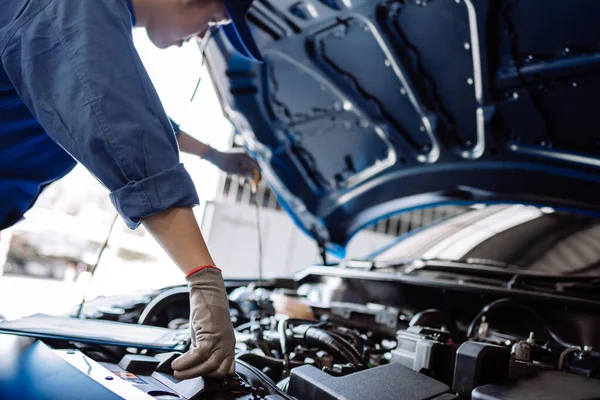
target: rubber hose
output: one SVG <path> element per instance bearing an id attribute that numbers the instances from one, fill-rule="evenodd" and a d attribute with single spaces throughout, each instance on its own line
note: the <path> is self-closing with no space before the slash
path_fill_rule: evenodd
<path id="1" fill-rule="evenodd" d="M 259 365 L 261 368 L 268 367 L 280 369 L 284 367 L 284 360 L 249 352 L 245 352 L 247 353 L 242 353 L 236 356 L 236 360 L 237 359 L 244 361 L 254 366 Z M 305 363 L 297 360 L 290 361 L 292 367 L 296 367 L 300 366 L 305 365 Z"/>
<path id="2" fill-rule="evenodd" d="M 486 305 L 476 316 L 469 325 L 467 332 L 467 339 L 471 338 L 481 319 L 485 315 L 494 308 L 507 305 L 515 307 L 525 311 L 532 315 L 542 326 L 543 328 L 556 343 L 566 348 L 573 347 L 580 347 L 576 345 L 566 342 L 555 333 L 550 327 L 544 318 L 538 313 L 531 308 L 509 298 L 501 298 Z"/>
<path id="3" fill-rule="evenodd" d="M 311 347 L 319 347 L 333 355 L 342 359 L 349 363 L 357 365 L 365 365 L 365 364 L 361 357 L 353 347 L 333 333 L 327 331 L 319 328 L 309 327 L 304 334 L 304 345 Z"/>
<path id="4" fill-rule="evenodd" d="M 441 328 L 444 324 L 448 329 L 453 340 L 457 342 L 461 341 L 460 332 L 455 320 L 452 319 L 448 314 L 436 309 L 426 309 L 414 315 L 409 322 L 409 327 L 416 326 L 414 325 L 432 328 Z"/>
<path id="5" fill-rule="evenodd" d="M 349 330 L 345 330 L 342 328 L 334 327 L 327 330 L 339 336 L 347 342 L 354 348 L 355 348 L 360 355 L 362 352 L 364 347 L 364 343 L 363 339 Z"/>
<path id="6" fill-rule="evenodd" d="M 292 378 L 289 377 L 285 378 L 277 383 L 277 388 L 278 387 L 282 390 L 287 393 L 289 387 L 290 379 Z"/>

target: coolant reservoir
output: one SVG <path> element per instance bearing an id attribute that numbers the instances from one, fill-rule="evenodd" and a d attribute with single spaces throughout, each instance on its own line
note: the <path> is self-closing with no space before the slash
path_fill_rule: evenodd
<path id="1" fill-rule="evenodd" d="M 285 315 L 291 318 L 308 319 L 314 319 L 314 314 L 308 300 L 305 297 L 299 296 L 293 291 L 276 291 L 271 294 L 271 298 L 276 313 L 279 314 Z"/>

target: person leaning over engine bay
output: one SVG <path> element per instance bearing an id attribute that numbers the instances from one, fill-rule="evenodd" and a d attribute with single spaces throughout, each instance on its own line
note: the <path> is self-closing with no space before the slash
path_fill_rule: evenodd
<path id="1" fill-rule="evenodd" d="M 112 203 L 131 229 L 143 224 L 186 275 L 190 288 L 190 325 L 192 337 L 191 349 L 172 363 L 176 378 L 185 379 L 199 376 L 222 377 L 235 372 L 234 352 L 235 338 L 229 314 L 228 301 L 221 272 L 214 264 L 192 210 L 199 200 L 190 176 L 180 162 L 177 137 L 133 44 L 131 29 L 134 25 L 146 28 L 150 39 L 158 48 L 166 48 L 205 34 L 211 25 L 219 25 L 235 49 L 245 57 L 260 63 L 261 58 L 244 17 L 253 0 L 4 0 L 0 19 L 0 231 L 16 223 L 33 204 L 44 187 L 68 173 L 79 162 L 109 189 Z M 204 156 L 227 172 L 252 175 L 257 166 L 246 154 L 220 153 L 184 134 L 179 134 L 181 149 Z"/>

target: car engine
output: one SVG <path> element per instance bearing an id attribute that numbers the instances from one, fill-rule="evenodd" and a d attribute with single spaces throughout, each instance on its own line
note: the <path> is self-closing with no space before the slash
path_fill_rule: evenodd
<path id="1" fill-rule="evenodd" d="M 170 363 L 178 354 L 78 343 L 69 344 L 86 356 L 129 379 L 136 387 L 157 398 L 280 399 L 444 399 L 461 398 L 484 399 L 581 399 L 600 398 L 600 353 L 594 349 L 598 324 L 597 314 L 580 302 L 572 307 L 569 301 L 562 305 L 516 298 L 484 295 L 469 291 L 461 293 L 446 289 L 407 286 L 401 291 L 404 301 L 398 301 L 397 294 L 373 281 L 345 276 L 330 277 L 314 272 L 301 279 L 279 279 L 260 284 L 256 282 L 228 282 L 231 318 L 236 334 L 236 377 L 224 381 L 198 380 L 178 381 L 171 376 Z M 186 287 L 174 287 L 117 302 L 114 298 L 98 299 L 85 305 L 86 318 L 164 327 L 188 336 L 188 292 Z M 444 302 L 438 302 L 433 293 L 450 294 Z M 578 326 L 569 321 L 567 315 L 576 316 Z M 378 302 L 369 302 L 370 298 L 389 299 Z M 582 337 L 573 343 L 568 342 L 575 336 Z M 156 371 L 163 372 L 157 383 Z M 433 301 L 439 307 L 428 307 Z"/>

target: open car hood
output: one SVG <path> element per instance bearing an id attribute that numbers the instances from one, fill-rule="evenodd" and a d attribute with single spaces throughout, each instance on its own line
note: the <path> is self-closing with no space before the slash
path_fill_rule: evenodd
<path id="1" fill-rule="evenodd" d="M 214 36 L 206 48 L 207 64 L 224 111 L 260 163 L 264 175 L 284 207 L 307 233 L 331 249 L 342 249 L 352 235 L 367 224 L 407 209 L 451 203 L 486 202 L 525 203 L 598 214 L 600 210 L 600 136 L 596 114 L 600 106 L 600 2 L 592 0 L 409 0 L 384 2 L 371 0 L 256 0 L 247 17 L 266 61 L 256 65 L 238 56 L 221 33 Z"/>

